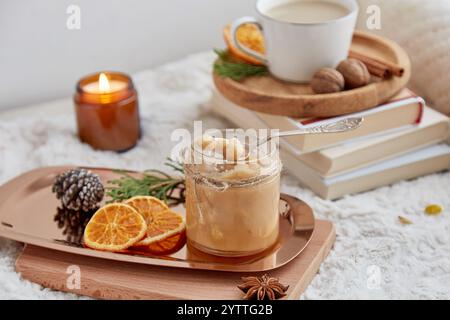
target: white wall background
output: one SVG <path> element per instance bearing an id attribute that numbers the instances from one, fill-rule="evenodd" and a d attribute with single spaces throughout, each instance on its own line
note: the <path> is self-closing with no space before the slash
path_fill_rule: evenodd
<path id="1" fill-rule="evenodd" d="M 73 94 L 76 81 L 83 75 L 100 70 L 116 70 L 130 73 L 181 57 L 187 54 L 218 47 L 223 47 L 222 28 L 228 22 L 240 16 L 254 14 L 254 4 L 256 0 L 12 0 L 0 0 L 0 109 L 13 108 L 32 103 L 37 103 Z M 66 26 L 67 15 L 66 10 L 71 3 L 81 7 L 81 30 L 68 30 Z"/>

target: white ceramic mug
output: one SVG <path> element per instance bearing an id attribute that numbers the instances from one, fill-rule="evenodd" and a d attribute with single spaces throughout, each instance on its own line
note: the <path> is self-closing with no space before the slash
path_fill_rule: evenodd
<path id="1" fill-rule="evenodd" d="M 256 6 L 259 18 L 243 17 L 233 22 L 231 28 L 233 45 L 255 58 L 268 65 L 270 72 L 277 78 L 288 81 L 304 83 L 309 82 L 317 70 L 324 67 L 336 67 L 339 62 L 347 58 L 350 47 L 358 13 L 358 6 L 356 0 L 324 0 L 324 1 L 338 4 L 348 10 L 348 14 L 337 19 L 313 23 L 298 23 L 275 20 L 267 12 L 274 7 L 289 2 L 306 0 L 258 0 Z M 236 40 L 236 32 L 241 24 L 252 23 L 259 27 L 264 35 L 266 51 L 264 55 L 243 46 Z"/>

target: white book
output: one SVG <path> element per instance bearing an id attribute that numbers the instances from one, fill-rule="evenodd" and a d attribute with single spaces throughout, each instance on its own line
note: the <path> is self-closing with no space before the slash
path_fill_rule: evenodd
<path id="1" fill-rule="evenodd" d="M 401 180 L 405 180 L 449 169 L 450 167 L 450 147 L 446 144 L 437 144 L 399 156 L 394 158 L 340 175 L 329 178 L 323 178 L 314 170 L 305 164 L 298 160 L 296 156 L 286 150 L 281 150 L 284 167 L 297 177 L 304 186 L 308 187 L 321 197 L 325 199 L 334 199 L 342 197 L 343 195 L 361 192 L 382 186 L 391 184 Z"/>
<path id="2" fill-rule="evenodd" d="M 448 117 L 426 106 L 423 112 L 422 121 L 416 126 L 392 131 L 389 133 L 352 142 L 345 142 L 336 146 L 305 154 L 299 155 L 299 159 L 314 169 L 323 177 L 330 177 L 342 174 L 346 172 L 398 156 L 407 152 L 415 150 L 445 141 L 449 137 L 450 127 L 450 122 Z"/>

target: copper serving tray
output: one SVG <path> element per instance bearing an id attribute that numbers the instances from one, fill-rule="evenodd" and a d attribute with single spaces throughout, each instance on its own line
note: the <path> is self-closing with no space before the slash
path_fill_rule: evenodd
<path id="1" fill-rule="evenodd" d="M 280 201 L 280 235 L 276 244 L 264 252 L 254 256 L 235 258 L 223 258 L 205 254 L 186 245 L 169 254 L 162 255 L 146 252 L 131 251 L 124 253 L 116 253 L 97 251 L 83 247 L 81 241 L 84 221 L 78 221 L 76 217 L 72 216 L 65 218 L 58 212 L 59 202 L 51 190 L 52 185 L 56 175 L 70 168 L 66 166 L 40 168 L 23 174 L 0 187 L 0 236 L 25 243 L 76 254 L 106 259 L 159 266 L 209 270 L 240 272 L 254 272 L 270 270 L 283 266 L 296 257 L 306 246 L 311 238 L 314 228 L 314 218 L 312 209 L 304 202 L 294 197 L 283 194 Z M 105 185 L 108 180 L 117 178 L 117 174 L 111 169 L 99 168 L 87 168 L 98 174 Z M 184 209 L 181 205 L 173 209 L 184 214 Z"/>

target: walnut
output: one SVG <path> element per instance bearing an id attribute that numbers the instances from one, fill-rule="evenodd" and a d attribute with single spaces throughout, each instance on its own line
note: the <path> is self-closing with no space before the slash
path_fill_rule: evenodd
<path id="1" fill-rule="evenodd" d="M 345 86 L 350 89 L 361 87 L 367 85 L 370 81 L 371 76 L 365 64 L 359 60 L 355 59 L 345 59 L 338 65 L 337 69 L 343 76 L 345 80 Z"/>
<path id="2" fill-rule="evenodd" d="M 323 68 L 315 73 L 311 82 L 311 86 L 314 92 L 319 94 L 324 93 L 329 93 L 338 92 L 344 89 L 345 81 L 343 75 L 339 72 L 334 69 L 330 68 Z"/>

